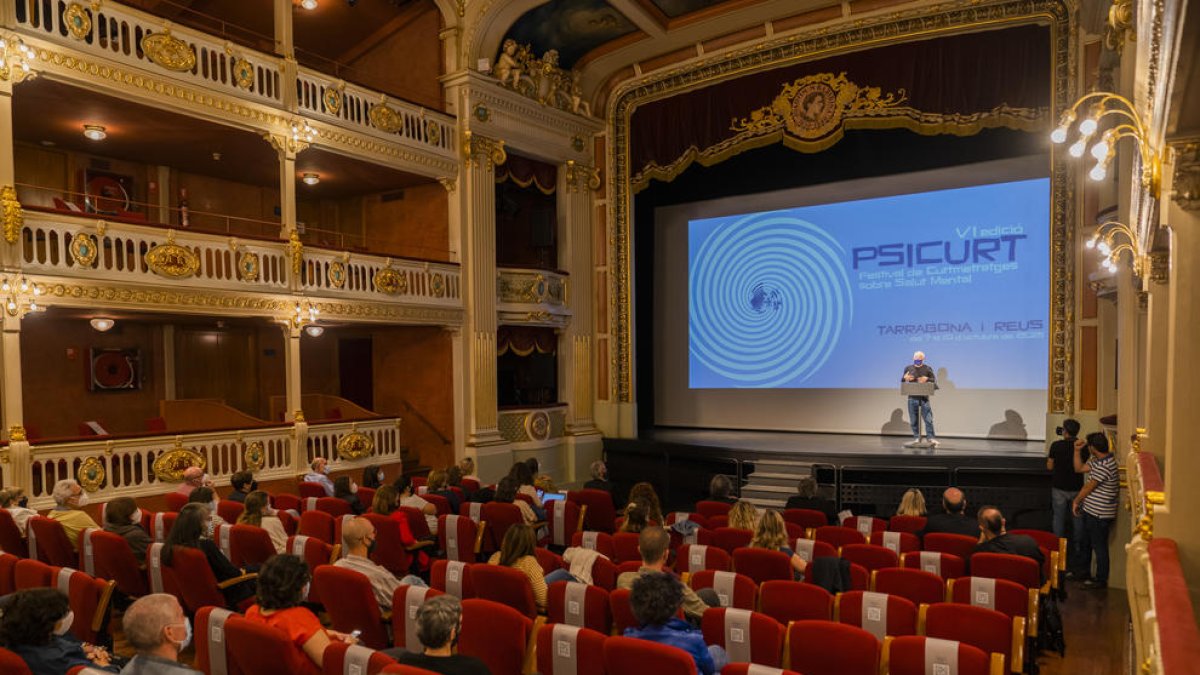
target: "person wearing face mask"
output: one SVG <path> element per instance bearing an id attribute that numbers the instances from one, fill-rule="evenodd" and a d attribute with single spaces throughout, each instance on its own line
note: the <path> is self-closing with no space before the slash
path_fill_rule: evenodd
<path id="1" fill-rule="evenodd" d="M 225 499 L 243 504 L 248 494 L 258 490 L 258 485 L 251 472 L 247 471 L 241 471 L 234 473 L 231 477 L 231 483 L 232 491 Z"/>
<path id="2" fill-rule="evenodd" d="M 913 440 L 905 444 L 905 447 L 918 447 L 921 441 L 920 428 L 920 422 L 923 421 L 928 445 L 935 448 L 940 444 L 936 437 L 930 400 L 928 396 L 908 396 L 908 410 Z M 925 361 L 925 353 L 918 351 L 913 354 L 913 363 L 905 367 L 902 377 L 902 382 L 935 383 L 936 389 L 935 375 L 933 370 Z"/>
<path id="3" fill-rule="evenodd" d="M 369 465 L 363 469 L 361 484 L 364 488 L 377 489 L 384 484 L 385 474 L 382 468 L 377 465 Z"/>
<path id="4" fill-rule="evenodd" d="M 208 519 L 206 525 L 206 537 L 212 538 L 217 526 L 224 524 L 228 524 L 217 514 L 217 507 L 219 500 L 214 490 L 209 487 L 198 487 L 189 496 L 188 503 L 195 503 L 204 506 L 208 511 Z"/>
<path id="5" fill-rule="evenodd" d="M 123 615 L 122 624 L 126 639 L 137 653 L 121 671 L 121 675 L 199 675 L 200 672 L 179 664 L 179 655 L 192 641 L 192 626 L 176 598 L 168 594 L 161 593 L 143 596 L 130 605 Z"/>
<path id="6" fill-rule="evenodd" d="M 73 548 L 78 549 L 78 540 L 80 532 L 88 528 L 99 528 L 99 525 L 81 508 L 88 504 L 88 495 L 74 479 L 65 479 L 59 481 L 55 484 L 52 495 L 57 506 L 49 512 L 48 517 L 57 521 L 61 524 Z"/>
<path id="7" fill-rule="evenodd" d="M 153 540 L 141 526 L 142 514 L 140 509 L 131 497 L 119 497 L 108 502 L 105 512 L 105 531 L 116 534 L 125 539 L 139 564 L 144 564 L 146 552 Z"/>
<path id="8" fill-rule="evenodd" d="M 268 534 L 277 553 L 285 553 L 287 549 L 287 535 L 281 519 L 277 517 L 275 510 L 270 506 L 268 493 L 261 491 L 255 491 L 246 496 L 244 504 L 245 508 L 238 520 L 238 524 L 255 526 L 264 529 Z"/>
<path id="9" fill-rule="evenodd" d="M 416 610 L 417 637 L 424 650 L 420 652 L 408 652 L 396 649 L 384 651 L 396 658 L 399 663 L 446 675 L 491 675 L 488 667 L 476 657 L 455 653 L 462 627 L 461 622 L 462 611 L 460 599 L 447 594 L 428 599 Z"/>
<path id="10" fill-rule="evenodd" d="M 362 515 L 366 509 L 357 496 L 358 486 L 352 482 L 348 476 L 340 476 L 334 482 L 335 490 L 334 497 L 345 501 L 349 506 L 353 515 Z"/>
<path id="11" fill-rule="evenodd" d="M 421 578 L 414 575 L 407 575 L 402 579 L 398 579 L 388 570 L 369 559 L 376 542 L 376 531 L 374 525 L 366 518 L 359 517 L 344 523 L 342 532 L 343 557 L 335 562 L 334 566 L 354 571 L 363 575 L 370 581 L 377 601 L 381 610 L 388 611 L 391 607 L 393 593 L 399 585 L 426 586 Z"/>
<path id="12" fill-rule="evenodd" d="M 308 482 L 320 484 L 325 491 L 327 496 L 334 496 L 335 492 L 335 488 L 334 484 L 328 475 L 330 471 L 327 462 L 324 458 L 315 458 L 310 465 L 310 472 L 304 475 L 303 482 Z"/>
<path id="13" fill-rule="evenodd" d="M 23 488 L 17 487 L 11 487 L 0 491 L 0 508 L 6 509 L 10 513 L 22 536 L 26 536 L 29 519 L 33 516 L 38 515 L 37 511 L 27 507 L 28 499 L 24 494 Z"/>
<path id="14" fill-rule="evenodd" d="M 120 668 L 105 648 L 84 644 L 69 632 L 75 619 L 66 595 L 54 588 L 35 588 L 16 592 L 8 597 L 0 622 L 0 645 L 14 652 L 23 659 L 34 675 L 60 675 L 77 666 L 89 667 L 104 672 L 119 672 Z"/>

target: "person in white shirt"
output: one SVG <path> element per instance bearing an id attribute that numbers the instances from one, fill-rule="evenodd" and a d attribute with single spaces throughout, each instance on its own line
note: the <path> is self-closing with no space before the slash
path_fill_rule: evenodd
<path id="1" fill-rule="evenodd" d="M 243 513 L 238 517 L 238 524 L 256 526 L 265 530 L 269 536 L 273 546 L 278 554 L 287 553 L 287 534 L 281 520 L 277 516 L 275 510 L 270 506 L 268 493 L 261 491 L 254 491 L 246 496 Z"/>
<path id="2" fill-rule="evenodd" d="M 414 494 L 411 479 L 402 475 L 392 482 L 398 493 L 400 506 L 415 508 L 424 514 L 431 534 L 437 534 L 437 511 L 434 505 L 421 497 Z"/>
<path id="3" fill-rule="evenodd" d="M 0 506 L 9 512 L 21 533 L 22 537 L 26 536 L 29 519 L 39 513 L 35 510 L 27 508 L 28 499 L 24 494 L 24 490 L 19 487 L 11 487 L 0 491 Z"/>
<path id="4" fill-rule="evenodd" d="M 407 575 L 402 579 L 398 579 L 388 570 L 368 558 L 376 543 L 376 531 L 374 525 L 366 518 L 356 517 L 343 525 L 342 534 L 343 557 L 335 562 L 334 566 L 355 571 L 367 577 L 371 584 L 377 601 L 382 611 L 390 610 L 394 591 L 400 585 L 426 586 L 425 582 L 418 576 Z"/>
<path id="5" fill-rule="evenodd" d="M 335 492 L 333 481 L 329 478 L 329 467 L 326 459 L 322 458 L 315 458 L 310 466 L 310 472 L 304 475 L 303 482 L 319 483 L 325 491 L 327 496 L 333 497 Z"/>

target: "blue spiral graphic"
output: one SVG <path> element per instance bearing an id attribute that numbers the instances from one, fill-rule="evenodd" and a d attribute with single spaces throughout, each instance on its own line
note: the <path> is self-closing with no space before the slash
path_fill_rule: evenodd
<path id="1" fill-rule="evenodd" d="M 805 382 L 826 362 L 842 331 L 848 327 L 853 313 L 851 286 L 845 267 L 845 252 L 834 238 L 808 221 L 775 213 L 750 215 L 721 225 L 709 235 L 696 252 L 689 272 L 689 345 L 691 356 L 739 387 L 769 388 Z"/>

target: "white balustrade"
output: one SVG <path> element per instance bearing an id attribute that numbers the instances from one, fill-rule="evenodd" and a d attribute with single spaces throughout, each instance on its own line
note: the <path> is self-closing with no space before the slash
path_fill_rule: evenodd
<path id="1" fill-rule="evenodd" d="M 307 427 L 307 463 L 319 457 L 326 459 L 333 470 L 337 470 L 374 464 L 386 464 L 400 461 L 402 450 L 400 432 L 401 418 L 389 417 L 348 422 L 314 423 Z M 372 441 L 373 450 L 369 456 L 353 460 L 347 460 L 340 457 L 337 447 L 340 440 L 345 436 L 354 433 L 362 434 Z"/>
<path id="2" fill-rule="evenodd" d="M 461 305 L 460 269 L 458 265 L 387 258 L 356 253 L 349 254 L 317 249 L 305 249 L 304 272 L 300 286 L 308 293 L 373 300 L 393 299 L 408 304 Z M 395 272 L 394 286 L 389 289 L 376 286 L 378 272 L 389 268 Z"/>

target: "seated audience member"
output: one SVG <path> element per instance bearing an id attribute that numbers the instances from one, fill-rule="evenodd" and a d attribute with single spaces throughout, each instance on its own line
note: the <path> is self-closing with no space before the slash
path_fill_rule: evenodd
<path id="1" fill-rule="evenodd" d="M 252 492 L 258 490 L 258 485 L 252 473 L 248 471 L 238 471 L 231 476 L 231 483 L 232 491 L 225 499 L 243 504 L 247 495 Z"/>
<path id="2" fill-rule="evenodd" d="M 321 675 L 324 652 L 333 639 L 353 644 L 354 638 L 338 632 L 324 629 L 316 615 L 301 604 L 307 596 L 311 579 L 307 565 L 299 558 L 288 553 L 271 557 L 259 571 L 257 601 L 245 614 L 246 619 L 270 626 L 285 634 L 294 647 L 305 654 L 307 667 L 300 673 L 293 673 L 289 675 Z"/>
<path id="3" fill-rule="evenodd" d="M 118 497 L 108 502 L 105 512 L 105 525 L 104 530 L 118 535 L 125 539 L 139 564 L 144 564 L 146 551 L 153 541 L 149 534 L 142 527 L 142 512 L 133 499 L 128 497 Z"/>
<path id="4" fill-rule="evenodd" d="M 462 490 L 464 500 L 469 500 L 473 492 L 465 487 L 462 482 L 463 476 L 461 468 L 457 465 L 452 465 L 446 470 L 448 487 L 454 487 Z"/>
<path id="5" fill-rule="evenodd" d="M 788 555 L 793 569 L 793 575 L 796 580 L 802 579 L 807 567 L 807 562 L 797 554 L 788 545 L 788 537 L 785 522 L 779 512 L 772 509 L 766 509 L 759 520 L 758 526 L 749 546 L 753 548 L 760 548 L 782 552 Z"/>
<path id="6" fill-rule="evenodd" d="M 532 502 L 533 511 L 536 516 L 536 520 L 545 520 L 544 506 L 534 484 L 534 474 L 527 462 L 515 462 L 507 477 L 514 480 L 517 487 L 517 494 L 522 494 L 528 496 Z"/>
<path id="7" fill-rule="evenodd" d="M 381 609 L 385 611 L 390 610 L 394 591 L 400 585 L 426 586 L 425 582 L 419 577 L 414 575 L 407 575 L 402 579 L 398 579 L 388 570 L 368 558 L 376 543 L 376 531 L 374 525 L 366 518 L 358 517 L 344 524 L 342 530 L 343 557 L 335 562 L 334 566 L 355 571 L 367 577 L 371 584 L 377 601 Z"/>
<path id="8" fill-rule="evenodd" d="M 1036 541 L 1027 535 L 1009 534 L 1006 530 L 1006 522 L 999 510 L 993 506 L 984 506 L 979 511 L 978 516 L 979 542 L 975 548 L 975 553 L 994 553 L 1018 555 L 1033 559 L 1041 570 L 1045 560 L 1043 554 Z"/>
<path id="9" fill-rule="evenodd" d="M 639 533 L 649 525 L 649 505 L 640 498 L 629 503 L 624 510 L 623 515 L 624 519 L 619 529 L 619 532 Z"/>
<path id="10" fill-rule="evenodd" d="M 311 462 L 310 467 L 310 472 L 304 475 L 303 482 L 308 482 L 320 484 L 326 492 L 326 496 L 334 496 L 335 490 L 333 482 L 329 477 L 329 469 L 327 460 L 318 457 Z"/>
<path id="11" fill-rule="evenodd" d="M 445 594 L 426 600 L 418 609 L 415 617 L 417 638 L 424 647 L 422 653 L 402 652 L 394 655 L 399 663 L 446 675 L 491 675 L 490 670 L 482 661 L 474 657 L 454 653 L 461 631 L 461 601 L 453 595 Z"/>
<path id="12" fill-rule="evenodd" d="M 190 495 L 192 491 L 199 487 L 212 487 L 213 483 L 202 468 L 193 466 L 185 470 L 182 476 L 182 481 L 176 491 L 177 492 L 184 495 Z"/>
<path id="13" fill-rule="evenodd" d="M 503 503 L 511 503 L 517 506 L 521 512 L 525 523 L 528 524 L 539 522 L 539 518 L 533 508 L 527 502 L 516 498 L 517 492 L 517 481 L 510 476 L 502 479 L 496 487 L 495 493 L 493 501 Z"/>
<path id="14" fill-rule="evenodd" d="M 728 476 L 721 474 L 715 474 L 710 482 L 708 500 L 732 504 L 736 502 L 737 498 L 732 496 L 733 488 L 732 484 Z"/>
<path id="15" fill-rule="evenodd" d="M 205 536 L 212 538 L 217 525 L 228 524 L 219 516 L 217 506 L 219 500 L 214 489 L 207 487 L 198 487 L 189 494 L 188 503 L 198 504 L 207 509 L 208 517 Z"/>
<path id="16" fill-rule="evenodd" d="M 642 565 L 637 572 L 626 572 L 619 575 L 617 581 L 617 588 L 631 589 L 635 581 L 643 575 L 666 572 L 666 564 L 671 552 L 670 547 L 670 534 L 661 526 L 651 526 L 641 530 L 638 547 L 642 560 Z M 689 620 L 698 625 L 705 610 L 711 607 L 719 606 L 719 598 L 712 588 L 701 589 L 698 593 L 684 585 L 682 602 L 684 614 Z"/>
<path id="17" fill-rule="evenodd" d="M 88 504 L 88 495 L 74 479 L 63 479 L 56 483 L 52 493 L 56 506 L 47 515 L 61 524 L 72 546 L 77 550 L 80 531 L 89 528 L 99 528 L 99 525 L 81 508 Z"/>
<path id="18" fill-rule="evenodd" d="M 967 500 L 961 490 L 951 487 L 944 492 L 942 502 L 944 513 L 928 514 L 926 526 L 918 535 L 922 537 L 927 534 L 934 533 L 949 533 L 975 537 L 979 536 L 979 524 L 966 515 Z"/>
<path id="19" fill-rule="evenodd" d="M 137 653 L 121 671 L 121 675 L 199 675 L 200 672 L 179 664 L 179 655 L 192 641 L 192 627 L 177 599 L 169 594 L 159 593 L 144 596 L 133 602 L 123 615 L 122 626 L 126 639 Z"/>
<path id="20" fill-rule="evenodd" d="M 895 515 L 906 516 L 926 516 L 926 506 L 923 494 L 918 488 L 910 488 L 904 494 Z"/>
<path id="21" fill-rule="evenodd" d="M 362 479 L 361 483 L 363 487 L 370 489 L 378 489 L 384 482 L 385 475 L 382 467 L 375 465 L 369 465 L 363 469 Z"/>
<path id="22" fill-rule="evenodd" d="M 270 506 L 270 496 L 264 491 L 255 491 L 246 496 L 244 504 L 244 510 L 237 520 L 238 524 L 249 525 L 264 529 L 269 536 L 276 553 L 285 553 L 287 549 L 287 533 L 280 518 L 276 515 L 276 511 Z"/>
<path id="23" fill-rule="evenodd" d="M 435 505 L 416 495 L 409 477 L 401 475 L 393 482 L 393 486 L 396 490 L 399 506 L 417 509 L 424 514 L 431 534 L 437 534 L 437 510 Z"/>
<path id="24" fill-rule="evenodd" d="M 492 555 L 488 561 L 488 565 L 499 565 L 518 569 L 526 575 L 530 582 L 535 600 L 539 610 L 545 610 L 547 598 L 547 584 L 557 581 L 575 581 L 566 570 L 556 570 L 548 576 L 543 576 L 543 571 L 535 555 L 536 537 L 533 529 L 526 525 L 513 525 L 505 534 L 500 550 Z"/>
<path id="25" fill-rule="evenodd" d="M 399 505 L 397 492 L 395 487 L 391 485 L 384 485 L 377 489 L 372 507 L 373 512 L 378 515 L 385 516 L 397 523 L 399 528 L 401 543 L 407 547 L 412 546 L 418 542 L 413 532 L 407 517 L 398 509 Z M 418 551 L 416 555 L 418 560 L 418 568 L 423 572 L 430 568 L 431 561 L 428 555 L 423 551 Z"/>
<path id="26" fill-rule="evenodd" d="M 469 479 L 481 482 L 475 472 L 476 470 L 474 458 L 470 457 L 464 457 L 458 464 L 464 479 Z"/>
<path id="27" fill-rule="evenodd" d="M 23 537 L 27 534 L 28 520 L 39 513 L 35 510 L 27 507 L 28 501 L 23 489 L 19 487 L 11 487 L 0 491 L 0 507 L 9 512 Z"/>
<path id="28" fill-rule="evenodd" d="M 171 565 L 175 547 L 195 548 L 203 552 L 217 582 L 219 583 L 241 576 L 242 572 L 230 562 L 214 541 L 203 534 L 209 520 L 209 515 L 206 507 L 197 503 L 188 503 L 180 512 L 166 539 L 161 555 L 163 565 Z M 221 590 L 229 608 L 236 608 L 239 603 L 255 594 L 255 580 L 250 579 Z"/>
<path id="29" fill-rule="evenodd" d="M 738 500 L 733 506 L 728 515 L 728 527 L 745 530 L 754 531 L 757 529 L 759 515 L 755 506 L 748 501 L 742 500 Z"/>
<path id="30" fill-rule="evenodd" d="M 447 471 L 443 470 L 435 470 L 430 472 L 427 478 L 427 493 L 445 498 L 449 502 L 451 514 L 458 514 L 461 503 L 461 499 L 457 493 L 449 489 L 449 476 Z"/>
<path id="31" fill-rule="evenodd" d="M 815 478 L 811 476 L 805 476 L 797 482 L 797 494 L 790 497 L 786 502 L 785 509 L 805 509 L 819 511 L 825 514 L 828 525 L 838 523 L 836 506 L 832 500 L 824 498 L 819 495 L 819 487 Z"/>
<path id="32" fill-rule="evenodd" d="M 652 573 L 639 576 L 633 583 L 629 599 L 632 611 L 640 626 L 626 628 L 625 636 L 654 642 L 682 649 L 693 658 L 700 675 L 712 675 L 719 672 L 729 662 L 723 647 L 706 645 L 701 631 L 676 616 L 684 600 L 683 583 L 670 573 Z"/>
<path id="33" fill-rule="evenodd" d="M 631 488 L 627 499 L 631 503 L 638 500 L 645 502 L 647 509 L 647 520 L 652 524 L 662 525 L 664 521 L 663 515 L 659 498 L 652 484 L 645 482 L 639 482 Z"/>
<path id="34" fill-rule="evenodd" d="M 613 486 L 608 477 L 607 467 L 604 461 L 600 460 L 594 460 L 590 466 L 591 480 L 584 483 L 584 489 L 590 489 L 601 490 L 607 492 L 611 495 L 613 491 Z"/>
<path id="35" fill-rule="evenodd" d="M 115 665 L 111 656 L 104 648 L 85 645 L 69 632 L 75 618 L 66 595 L 54 588 L 34 588 L 19 591 L 9 596 L 0 619 L 0 645 L 21 657 L 34 675 L 62 675 L 72 668 L 79 666 L 95 668 L 107 672 L 119 672 L 120 668 Z M 89 617 L 79 617 L 82 622 Z"/>
<path id="36" fill-rule="evenodd" d="M 358 486 L 352 482 L 348 476 L 341 476 L 334 480 L 335 491 L 333 496 L 346 502 L 354 515 L 362 515 L 366 509 L 357 496 Z"/>

